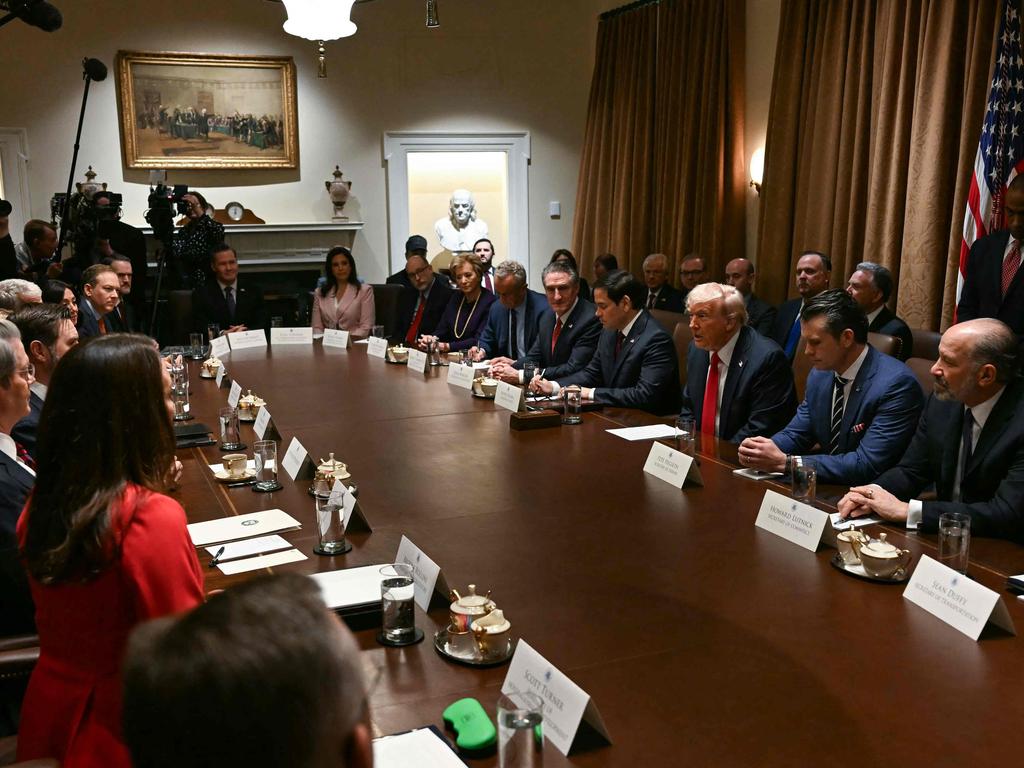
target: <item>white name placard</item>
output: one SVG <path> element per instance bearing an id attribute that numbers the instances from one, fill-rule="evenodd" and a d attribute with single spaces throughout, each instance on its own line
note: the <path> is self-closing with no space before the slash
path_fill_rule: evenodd
<path id="1" fill-rule="evenodd" d="M 686 481 L 699 485 L 703 485 L 699 470 L 693 457 L 673 449 L 662 443 L 654 442 L 644 466 L 643 471 L 681 489 Z"/>
<path id="2" fill-rule="evenodd" d="M 426 353 L 415 349 L 410 349 L 408 354 L 407 367 L 409 372 L 422 375 L 426 371 L 428 363 L 428 357 Z"/>
<path id="3" fill-rule="evenodd" d="M 448 601 L 448 589 L 439 566 L 403 534 L 394 562 L 408 564 L 413 568 L 414 588 L 414 599 L 417 605 L 424 611 L 428 610 L 435 589 Z"/>
<path id="4" fill-rule="evenodd" d="M 282 466 L 289 476 L 293 481 L 297 479 L 303 467 L 309 460 L 307 451 L 302 445 L 298 438 L 293 438 L 288 448 L 282 461 Z"/>
<path id="5" fill-rule="evenodd" d="M 271 329 L 271 345 L 300 344 L 312 344 L 313 338 L 311 327 L 275 327 Z"/>
<path id="6" fill-rule="evenodd" d="M 568 755 L 581 722 L 585 721 L 610 742 L 610 737 L 595 704 L 586 692 L 544 658 L 524 640 L 520 638 L 501 689 L 502 693 L 529 692 L 537 694 L 544 701 L 543 722 L 543 734 L 563 755 Z"/>
<path id="7" fill-rule="evenodd" d="M 807 504 L 796 501 L 774 491 L 767 490 L 754 525 L 760 528 L 781 537 L 810 551 L 815 551 L 827 530 L 834 539 L 834 534 L 828 514 Z"/>
<path id="8" fill-rule="evenodd" d="M 903 593 L 904 597 L 977 642 L 986 624 L 990 622 L 1015 635 L 1015 628 L 1007 608 L 999 594 L 933 559 L 926 555 L 922 555 Z"/>
<path id="9" fill-rule="evenodd" d="M 502 381 L 498 382 L 495 398 L 495 404 L 500 407 L 511 411 L 518 412 L 521 408 L 523 401 L 523 391 L 519 386 Z"/>
<path id="10" fill-rule="evenodd" d="M 448 367 L 447 383 L 459 387 L 469 390 L 471 389 L 475 374 L 475 370 L 472 366 L 456 364 L 453 364 Z"/>
<path id="11" fill-rule="evenodd" d="M 225 336 L 218 336 L 213 339 L 210 344 L 210 355 L 219 358 L 226 356 L 230 353 L 230 346 L 228 340 Z"/>
<path id="12" fill-rule="evenodd" d="M 260 440 L 264 439 L 272 419 L 270 412 L 265 406 L 261 406 L 258 411 L 253 426 L 254 432 Z"/>
<path id="13" fill-rule="evenodd" d="M 348 348 L 350 339 L 349 331 L 345 330 L 328 329 L 324 329 L 322 342 L 324 347 Z"/>
<path id="14" fill-rule="evenodd" d="M 369 356 L 385 359 L 386 355 L 388 344 L 386 339 L 377 337 L 370 337 L 367 341 L 367 352 Z"/>
<path id="15" fill-rule="evenodd" d="M 226 373 L 226 369 L 223 364 L 219 367 L 216 379 L 216 384 L 219 389 L 222 385 Z"/>
<path id="16" fill-rule="evenodd" d="M 241 397 L 242 389 L 240 385 L 237 381 L 233 381 L 230 388 L 227 402 L 230 407 L 236 408 Z"/>
<path id="17" fill-rule="evenodd" d="M 266 335 L 262 329 L 248 331 L 229 333 L 227 336 L 232 350 L 265 347 L 267 346 Z"/>

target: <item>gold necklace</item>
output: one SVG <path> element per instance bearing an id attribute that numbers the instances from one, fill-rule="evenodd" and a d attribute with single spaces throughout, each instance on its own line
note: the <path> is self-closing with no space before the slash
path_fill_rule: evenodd
<path id="1" fill-rule="evenodd" d="M 480 295 L 476 301 L 475 301 L 464 325 L 461 334 L 457 328 L 462 309 L 466 301 L 465 296 L 463 296 L 453 326 L 453 331 L 456 339 L 461 339 L 466 331 L 480 299 Z"/>

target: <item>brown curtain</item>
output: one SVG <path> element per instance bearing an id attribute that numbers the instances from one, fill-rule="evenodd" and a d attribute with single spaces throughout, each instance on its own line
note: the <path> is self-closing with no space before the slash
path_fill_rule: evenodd
<path id="1" fill-rule="evenodd" d="M 589 272 L 595 255 L 608 250 L 617 255 L 620 265 L 639 274 L 643 258 L 654 251 L 667 253 L 674 278 L 678 262 L 686 253 L 699 252 L 717 272 L 727 259 L 743 253 L 745 172 L 743 154 L 743 95 L 744 5 L 738 0 L 663 0 L 604 16 L 599 24 L 598 45 L 579 180 L 573 246 L 585 274 Z"/>
<path id="2" fill-rule="evenodd" d="M 968 180 L 979 140 L 999 6 L 991 0 L 847 0 L 783 0 L 769 120 L 758 249 L 758 293 L 775 302 L 794 294 L 792 271 L 801 250 L 825 250 L 833 259 L 832 286 L 842 287 L 857 262 L 868 259 L 888 266 L 897 278 L 897 292 L 891 304 L 912 327 L 935 328 L 949 319 Z"/>

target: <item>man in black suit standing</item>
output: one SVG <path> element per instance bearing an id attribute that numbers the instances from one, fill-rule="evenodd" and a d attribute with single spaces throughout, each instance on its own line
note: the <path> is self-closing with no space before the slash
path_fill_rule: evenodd
<path id="1" fill-rule="evenodd" d="M 805 302 L 817 296 L 828 288 L 832 266 L 830 258 L 826 254 L 816 251 L 805 251 L 797 262 L 796 271 L 796 284 L 800 298 L 789 300 L 780 305 L 770 336 L 784 351 L 788 359 L 792 362 L 801 335 L 800 316 Z"/>
<path id="2" fill-rule="evenodd" d="M 58 362 L 79 340 L 78 333 L 70 318 L 68 310 L 62 306 L 50 304 L 35 304 L 20 310 L 10 318 L 19 330 L 23 346 L 30 362 L 34 367 L 34 381 L 30 386 L 30 413 L 16 423 L 10 435 L 35 459 L 36 435 L 40 416 L 50 379 Z"/>
<path id="3" fill-rule="evenodd" d="M 747 324 L 762 335 L 769 338 L 777 315 L 775 308 L 752 293 L 755 279 L 755 271 L 753 263 L 745 258 L 737 258 L 730 261 L 726 266 L 726 283 L 736 288 L 743 298 L 746 306 Z"/>
<path id="4" fill-rule="evenodd" d="M 193 290 L 194 330 L 205 334 L 209 325 L 218 324 L 222 333 L 229 333 L 266 328 L 267 324 L 262 290 L 258 287 L 241 287 L 238 280 L 239 266 L 235 250 L 226 243 L 215 247 L 211 255 L 211 266 L 215 279 L 207 281 Z"/>
<path id="5" fill-rule="evenodd" d="M 408 256 L 405 270 L 407 279 L 412 287 L 404 290 L 399 303 L 399 340 L 412 347 L 420 336 L 433 334 L 439 323 L 453 291 L 447 280 L 436 277 L 424 251 L 423 256 L 418 253 Z"/>
<path id="6" fill-rule="evenodd" d="M 886 307 L 893 288 L 893 279 L 890 271 L 885 267 L 872 262 L 863 262 L 858 264 L 850 278 L 846 289 L 865 313 L 869 323 L 869 332 L 891 335 L 899 339 L 899 347 L 895 357 L 904 361 L 910 357 L 913 347 L 913 337 L 909 326 Z"/>
<path id="7" fill-rule="evenodd" d="M 972 534 L 1005 538 L 1024 543 L 1024 422 L 1019 413 L 1024 392 L 1024 381 L 1018 375 L 1018 337 L 1001 321 L 985 318 L 964 322 L 948 329 L 940 341 L 940 356 L 931 371 L 935 379 L 935 390 L 928 400 L 910 446 L 896 466 L 882 474 L 872 485 L 851 488 L 838 506 L 843 518 L 874 513 L 889 521 L 930 532 L 936 531 L 940 514 L 958 511 L 970 515 Z M 923 501 L 915 497 L 934 484 L 936 500 Z"/>
<path id="8" fill-rule="evenodd" d="M 583 399 L 601 404 L 641 409 L 660 415 L 677 412 L 680 404 L 680 388 L 677 356 L 672 339 L 642 308 L 648 289 L 630 273 L 621 270 L 609 274 L 605 281 L 593 288 L 596 314 L 604 327 L 595 355 L 584 369 L 556 381 L 545 378 L 534 380 L 531 387 L 534 391 L 557 395 L 561 388 L 575 384 L 581 386 Z"/>
<path id="9" fill-rule="evenodd" d="M 537 337 L 528 352 L 515 361 L 505 358 L 493 360 L 491 375 L 509 383 L 522 384 L 524 364 L 530 362 L 549 379 L 567 376 L 584 368 L 590 361 L 596 350 L 601 331 L 601 324 L 597 317 L 595 305 L 579 297 L 580 284 L 578 275 L 567 262 L 555 261 L 546 266 L 541 275 L 550 312 L 545 310 L 538 321 Z"/>
<path id="10" fill-rule="evenodd" d="M 784 428 L 796 411 L 797 403 L 791 366 L 778 346 L 745 324 L 746 316 L 743 296 L 733 287 L 709 282 L 693 288 L 687 296 L 687 306 L 693 338 L 689 348 L 687 362 L 688 380 L 683 392 L 682 417 L 694 419 L 698 431 L 709 438 L 717 437 L 735 444 L 754 435 L 769 436 Z"/>
<path id="11" fill-rule="evenodd" d="M 412 235 L 407 240 L 405 247 L 405 255 L 406 261 L 413 256 L 427 257 L 427 240 L 422 235 Z M 404 268 L 385 279 L 387 284 L 398 285 L 410 289 L 414 288 Z"/>
<path id="12" fill-rule="evenodd" d="M 958 322 L 984 317 L 996 318 L 1003 321 L 1019 336 L 1024 336 L 1024 278 L 1020 269 L 1022 241 L 1024 237 L 1024 174 L 1018 174 L 1008 186 L 1005 198 L 1005 214 L 1008 228 L 996 231 L 974 242 L 969 253 L 964 281 L 956 317 Z"/>
<path id="13" fill-rule="evenodd" d="M 656 309 L 670 312 L 683 313 L 685 309 L 682 293 L 669 284 L 668 258 L 665 254 L 655 253 L 647 256 L 642 265 L 644 280 L 648 290 L 644 305 L 647 310 Z"/>
<path id="14" fill-rule="evenodd" d="M 102 262 L 112 268 L 117 275 L 119 283 L 118 291 L 120 300 L 118 304 L 107 317 L 111 331 L 128 333 L 135 332 L 140 330 L 136 314 L 135 307 L 131 302 L 133 275 L 133 266 L 129 258 L 120 254 L 114 254 L 114 256 L 104 258 Z"/>

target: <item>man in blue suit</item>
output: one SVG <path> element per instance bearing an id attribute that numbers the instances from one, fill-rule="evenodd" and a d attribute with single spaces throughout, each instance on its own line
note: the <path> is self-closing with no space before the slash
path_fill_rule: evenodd
<path id="1" fill-rule="evenodd" d="M 785 302 L 779 306 L 773 326 L 769 335 L 785 352 L 788 359 L 792 361 L 801 335 L 800 318 L 801 311 L 806 302 L 828 289 L 832 267 L 830 258 L 826 254 L 816 251 L 805 251 L 797 262 L 796 271 L 796 284 L 800 297 Z"/>
<path id="2" fill-rule="evenodd" d="M 536 340 L 539 318 L 548 309 L 544 295 L 528 289 L 526 269 L 517 261 L 507 260 L 496 268 L 493 284 L 499 301 L 492 304 L 487 321 L 475 347 L 469 350 L 470 357 L 477 361 L 501 355 L 515 361 L 526 354 Z"/>
<path id="3" fill-rule="evenodd" d="M 705 435 L 736 443 L 752 436 L 774 434 L 788 423 L 797 407 L 792 369 L 779 346 L 746 324 L 747 317 L 744 297 L 735 287 L 706 282 L 689 291 L 686 302 L 693 338 L 689 348 L 687 362 L 688 380 L 683 392 L 683 403 L 680 417 L 694 419 L 698 431 Z"/>
<path id="4" fill-rule="evenodd" d="M 804 464 L 816 468 L 821 483 L 852 485 L 868 482 L 897 464 L 912 439 L 923 404 L 923 393 L 915 377 L 904 364 L 867 346 L 867 318 L 851 296 L 842 290 L 829 290 L 806 302 L 800 316 L 805 350 L 814 368 L 808 378 L 805 400 L 788 426 L 771 438 L 757 437 L 745 439 L 738 450 L 741 464 L 764 471 L 790 471 L 794 454 L 803 456 Z"/>
<path id="5" fill-rule="evenodd" d="M 581 386 L 584 400 L 606 405 L 635 408 L 662 415 L 677 412 L 680 404 L 680 389 L 677 357 L 672 339 L 643 309 L 647 294 L 647 287 L 630 273 L 620 270 L 611 273 L 593 289 L 596 314 L 604 327 L 595 355 L 584 369 L 556 381 L 536 378 L 531 388 L 546 394 L 557 394 L 562 387 L 574 384 Z"/>

